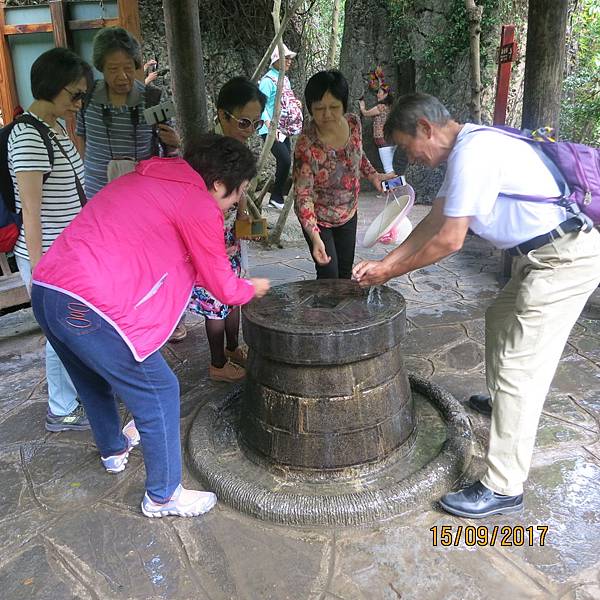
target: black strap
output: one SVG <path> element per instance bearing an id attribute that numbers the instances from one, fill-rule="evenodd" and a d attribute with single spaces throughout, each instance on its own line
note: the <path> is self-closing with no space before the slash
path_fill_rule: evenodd
<path id="1" fill-rule="evenodd" d="M 54 151 L 51 139 L 51 129 L 46 124 L 36 117 L 30 114 L 25 113 L 16 118 L 14 123 L 22 123 L 33 126 L 40 135 L 47 151 L 50 165 L 50 171 L 43 174 L 43 183 L 45 183 L 51 173 L 54 163 Z"/>
<path id="2" fill-rule="evenodd" d="M 115 159 L 113 151 L 110 130 L 112 126 L 112 115 L 111 108 L 106 105 L 102 105 L 101 109 L 102 111 L 102 120 L 105 128 L 111 159 Z M 137 134 L 140 117 L 139 118 L 140 107 L 136 105 L 137 106 L 130 106 L 129 109 L 130 117 L 133 129 L 134 153 L 134 162 L 137 162 L 137 148 L 138 141 Z"/>
<path id="3" fill-rule="evenodd" d="M 569 219 L 558 225 L 554 230 L 531 239 L 516 246 L 508 249 L 508 253 L 512 256 L 522 256 L 533 250 L 535 250 L 571 232 L 583 230 L 584 224 L 580 218 L 576 216 Z"/>
<path id="4" fill-rule="evenodd" d="M 73 164 L 70 159 L 67 153 L 59 141 L 57 135 L 52 131 L 50 131 L 50 139 L 55 142 L 58 148 L 70 165 L 72 170 L 75 177 L 75 183 L 81 206 L 83 207 L 87 203 L 87 199 L 81 182 Z"/>
<path id="5" fill-rule="evenodd" d="M 47 151 L 50 165 L 50 171 L 42 175 L 42 183 L 45 183 L 50 176 L 54 165 L 54 151 L 51 139 L 51 129 L 46 124 L 36 117 L 30 114 L 25 113 L 20 115 L 15 119 L 14 123 L 22 123 L 34 127 L 40 135 Z M 17 221 L 17 225 L 20 227 L 22 223 L 22 209 L 16 213 Z"/>

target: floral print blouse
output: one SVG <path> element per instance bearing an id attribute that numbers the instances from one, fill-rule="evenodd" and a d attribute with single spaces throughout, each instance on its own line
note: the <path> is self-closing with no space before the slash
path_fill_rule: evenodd
<path id="1" fill-rule="evenodd" d="M 319 140 L 314 122 L 308 123 L 299 137 L 295 148 L 293 178 L 295 189 L 295 211 L 303 228 L 307 232 L 320 231 L 320 227 L 327 228 L 341 226 L 352 218 L 356 212 L 360 187 L 360 176 L 368 177 L 376 172 L 363 152 L 362 143 L 362 133 L 360 121 L 356 115 L 349 113 L 345 115 L 351 133 L 345 147 L 337 149 L 325 144 Z"/>
<path id="2" fill-rule="evenodd" d="M 381 103 L 377 105 L 379 112 L 374 118 L 373 125 L 373 135 L 375 143 L 378 147 L 384 147 L 390 145 L 386 140 L 384 136 L 384 126 L 388 116 L 390 109 L 389 105 Z"/>

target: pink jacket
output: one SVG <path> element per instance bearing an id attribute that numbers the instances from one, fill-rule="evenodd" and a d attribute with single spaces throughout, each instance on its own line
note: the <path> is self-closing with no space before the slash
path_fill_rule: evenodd
<path id="1" fill-rule="evenodd" d="M 138 164 L 135 172 L 116 179 L 97 194 L 56 240 L 33 271 L 33 282 L 68 294 L 89 306 L 115 327 L 138 361 L 142 361 L 167 341 L 185 310 L 195 282 L 204 287 L 225 304 L 242 305 L 254 297 L 254 287 L 249 281 L 238 278 L 233 272 L 225 250 L 222 212 L 199 175 L 181 158 L 153 158 Z"/>

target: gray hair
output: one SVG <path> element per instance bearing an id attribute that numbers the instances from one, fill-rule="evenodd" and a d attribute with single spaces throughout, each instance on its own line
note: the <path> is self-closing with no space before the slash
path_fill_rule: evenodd
<path id="1" fill-rule="evenodd" d="M 384 136 L 389 139 L 394 131 L 398 131 L 413 136 L 416 134 L 416 127 L 419 119 L 425 118 L 431 122 L 440 125 L 444 125 L 452 118 L 449 112 L 446 108 L 436 97 L 422 93 L 415 93 L 406 95 L 400 97 L 393 106 L 384 126 Z"/>
<path id="2" fill-rule="evenodd" d="M 94 38 L 93 43 L 93 63 L 95 68 L 99 71 L 103 71 L 104 63 L 108 54 L 117 51 L 123 51 L 133 59 L 136 69 L 141 68 L 142 62 L 142 58 L 141 47 L 139 43 L 128 31 L 123 28 L 114 26 L 101 29 Z"/>

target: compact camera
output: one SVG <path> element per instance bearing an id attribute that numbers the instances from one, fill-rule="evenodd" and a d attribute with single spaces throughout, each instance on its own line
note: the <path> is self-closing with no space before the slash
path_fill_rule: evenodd
<path id="1" fill-rule="evenodd" d="M 387 192 L 396 188 L 406 185 L 406 181 L 404 176 L 399 176 L 397 177 L 383 181 L 381 185 L 383 190 Z"/>
<path id="2" fill-rule="evenodd" d="M 148 125 L 154 125 L 167 122 L 169 120 L 175 117 L 175 108 L 173 103 L 170 99 L 157 105 L 148 108 L 143 111 L 145 120 Z"/>

